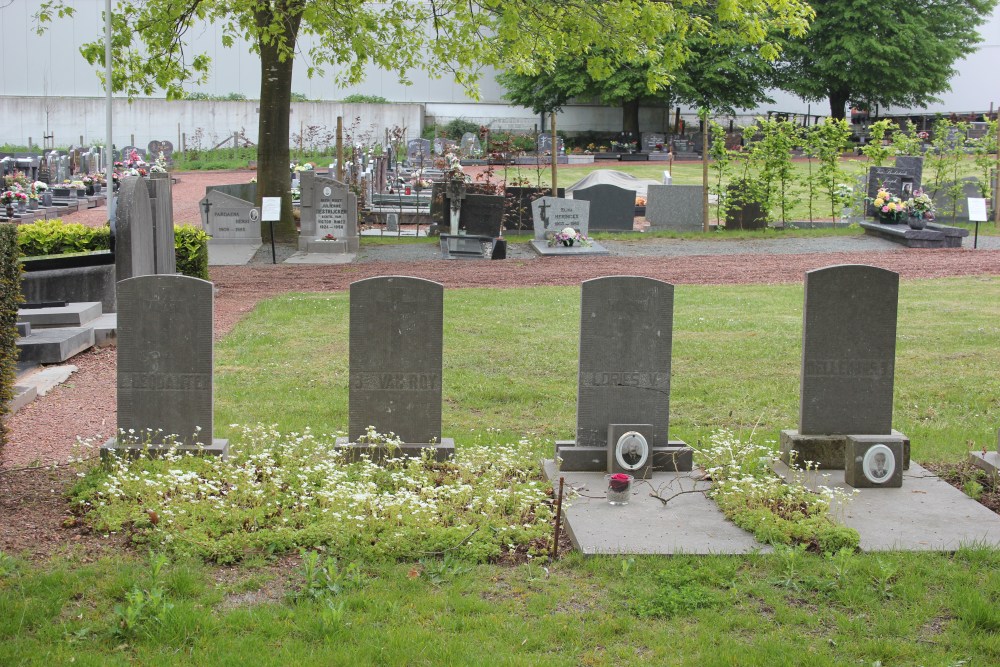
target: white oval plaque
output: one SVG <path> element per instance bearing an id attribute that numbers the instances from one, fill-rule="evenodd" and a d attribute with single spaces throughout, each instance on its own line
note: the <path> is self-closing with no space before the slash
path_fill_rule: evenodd
<path id="1" fill-rule="evenodd" d="M 323 190 L 323 195 L 327 197 L 329 197 L 332 193 L 332 188 L 328 186 L 325 186 Z"/>
<path id="2" fill-rule="evenodd" d="M 887 446 L 883 444 L 877 444 L 868 449 L 864 456 L 862 463 L 862 469 L 863 473 L 868 480 L 875 484 L 882 484 L 887 482 L 893 475 L 896 463 L 892 450 Z"/>
<path id="3" fill-rule="evenodd" d="M 629 431 L 622 434 L 615 445 L 615 460 L 620 467 L 625 470 L 638 470 L 647 464 L 649 457 L 649 447 L 645 438 L 641 433 L 634 431 Z"/>

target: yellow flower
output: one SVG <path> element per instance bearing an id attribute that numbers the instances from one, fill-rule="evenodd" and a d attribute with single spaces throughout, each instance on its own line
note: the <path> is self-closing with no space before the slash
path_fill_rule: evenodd
<path id="1" fill-rule="evenodd" d="M 876 198 L 874 202 L 874 206 L 879 207 L 883 206 L 885 202 L 883 198 L 879 197 L 877 198 Z"/>
<path id="2" fill-rule="evenodd" d="M 894 202 L 890 202 L 888 205 L 889 210 L 893 212 L 897 210 L 897 204 Z"/>

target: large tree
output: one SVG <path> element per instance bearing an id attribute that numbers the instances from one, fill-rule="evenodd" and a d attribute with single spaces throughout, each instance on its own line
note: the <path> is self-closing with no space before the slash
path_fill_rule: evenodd
<path id="1" fill-rule="evenodd" d="M 810 100 L 829 99 L 832 118 L 845 118 L 846 104 L 861 108 L 876 106 L 921 106 L 936 100 L 935 95 L 950 89 L 949 81 L 955 74 L 954 63 L 970 52 L 981 39 L 976 29 L 986 21 L 997 0 L 811 0 L 817 17 L 807 35 L 787 40 L 781 66 L 781 87 Z"/>
<path id="2" fill-rule="evenodd" d="M 530 108 L 536 113 L 558 111 L 571 100 L 597 98 L 602 104 L 622 106 L 622 132 L 639 136 L 639 107 L 644 104 L 683 104 L 727 112 L 754 107 L 763 102 L 771 101 L 765 93 L 774 81 L 774 65 L 758 49 L 747 44 L 717 41 L 709 35 L 699 33 L 691 36 L 686 42 L 687 54 L 673 62 L 669 83 L 655 92 L 650 90 L 648 74 L 651 63 L 641 60 L 620 68 L 604 78 L 594 77 L 588 70 L 586 59 L 580 56 L 565 57 L 555 62 L 552 71 L 529 75 L 507 70 L 497 77 L 505 89 L 505 98 L 518 105 Z"/>
<path id="3" fill-rule="evenodd" d="M 545 70 L 561 57 L 583 56 L 591 75 L 603 79 L 626 64 L 642 60 L 650 64 L 645 74 L 650 91 L 667 84 L 672 64 L 687 53 L 683 36 L 697 32 L 707 10 L 728 24 L 732 35 L 744 34 L 765 51 L 776 52 L 766 30 L 771 27 L 801 33 L 811 12 L 803 0 L 676 0 L 384 0 L 373 2 L 360 0 L 117 0 L 113 21 L 113 89 L 130 95 L 165 93 L 169 99 L 182 97 L 184 85 L 204 81 L 211 67 L 207 55 L 186 52 L 184 34 L 203 22 L 221 26 L 224 47 L 245 40 L 260 58 L 261 80 L 258 156 L 258 196 L 284 197 L 282 220 L 274 231 L 279 240 L 294 241 L 295 233 L 288 190 L 289 120 L 293 66 L 297 56 L 307 56 L 310 75 L 331 66 L 340 83 L 358 83 L 369 63 L 400 74 L 419 68 L 435 74 L 450 73 L 458 83 L 474 86 L 477 65 L 490 64 L 529 74 Z M 73 13 L 72 0 L 50 0 L 40 4 L 39 24 Z M 98 40 L 80 49 L 90 64 L 104 64 L 104 41 Z M 668 33 L 679 37 L 665 44 L 659 37 Z M 302 41 L 311 44 L 304 55 Z"/>

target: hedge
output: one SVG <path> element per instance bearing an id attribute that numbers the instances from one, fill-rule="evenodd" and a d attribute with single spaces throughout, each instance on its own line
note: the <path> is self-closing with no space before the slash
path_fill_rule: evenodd
<path id="1" fill-rule="evenodd" d="M 14 223 L 0 223 L 0 417 L 6 415 L 13 397 L 19 351 L 16 342 L 18 337 L 16 326 L 19 304 L 23 302 L 21 291 L 21 266 L 18 260 L 18 226 Z M 5 420 L 0 419 L 0 451 L 7 442 L 7 430 Z"/>
<path id="2" fill-rule="evenodd" d="M 66 223 L 59 218 L 16 226 L 17 241 L 22 256 L 40 256 L 110 249 L 110 227 L 90 227 L 77 223 Z M 175 226 L 175 251 L 177 270 L 184 275 L 208 280 L 208 233 L 191 225 Z"/>

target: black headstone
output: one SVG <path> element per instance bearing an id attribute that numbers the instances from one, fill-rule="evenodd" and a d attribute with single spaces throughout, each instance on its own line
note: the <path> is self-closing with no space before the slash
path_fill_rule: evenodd
<path id="1" fill-rule="evenodd" d="M 598 231 L 632 231 L 634 227 L 636 192 L 631 190 L 607 184 L 600 184 L 573 191 L 573 199 L 590 201 L 589 228 L 591 232 Z"/>
<path id="2" fill-rule="evenodd" d="M 504 197 L 492 195 L 470 194 L 462 201 L 462 205 L 459 223 L 459 228 L 469 234 L 496 237 L 500 236 L 501 225 L 504 207 Z"/>

